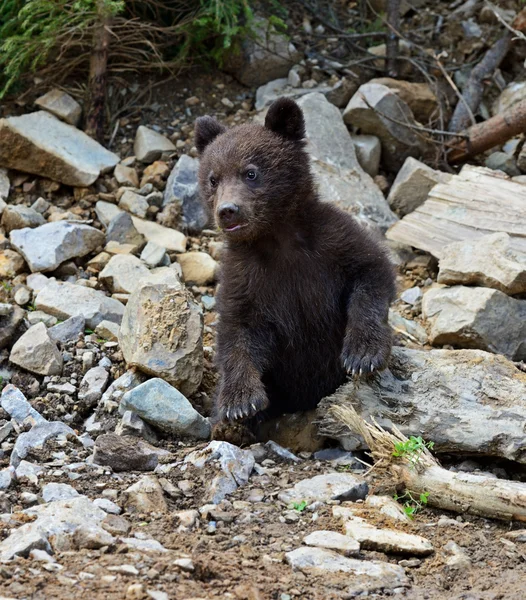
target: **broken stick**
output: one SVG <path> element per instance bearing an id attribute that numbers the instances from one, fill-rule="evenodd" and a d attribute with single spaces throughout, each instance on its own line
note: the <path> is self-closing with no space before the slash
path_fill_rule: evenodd
<path id="1" fill-rule="evenodd" d="M 486 476 L 467 473 L 453 473 L 441 467 L 426 447 L 422 446 L 416 461 L 414 456 L 394 456 L 395 444 L 399 442 L 405 443 L 409 440 L 396 427 L 392 427 L 392 433 L 386 431 L 373 420 L 372 424 L 365 422 L 352 407 L 348 406 L 331 406 L 332 416 L 352 431 L 360 434 L 365 440 L 371 451 L 371 455 L 375 463 L 373 468 L 378 476 L 393 480 L 393 485 L 403 484 L 407 490 L 416 495 L 428 493 L 428 505 L 446 510 L 503 520 L 526 521 L 526 483 L 491 478 Z"/>

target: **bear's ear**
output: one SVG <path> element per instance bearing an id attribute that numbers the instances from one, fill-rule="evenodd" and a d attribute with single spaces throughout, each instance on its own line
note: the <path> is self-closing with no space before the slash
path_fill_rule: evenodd
<path id="1" fill-rule="evenodd" d="M 305 124 L 303 114 L 301 109 L 296 102 L 289 98 L 284 97 L 278 99 L 272 103 L 268 110 L 265 120 L 265 127 L 287 139 L 294 141 L 302 141 L 305 136 Z"/>
<path id="2" fill-rule="evenodd" d="M 219 135 L 225 132 L 226 128 L 217 121 L 216 119 L 208 116 L 197 118 L 195 126 L 195 144 L 199 154 L 202 154 L 206 147 Z"/>

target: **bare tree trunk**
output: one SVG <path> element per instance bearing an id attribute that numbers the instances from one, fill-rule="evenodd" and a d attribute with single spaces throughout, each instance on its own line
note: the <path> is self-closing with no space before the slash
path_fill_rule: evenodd
<path id="1" fill-rule="evenodd" d="M 400 28 L 400 6 L 401 0 L 388 0 L 387 9 L 387 21 L 389 30 L 387 34 L 386 45 L 386 71 L 388 76 L 396 78 L 398 75 L 398 64 L 399 42 L 397 33 Z"/>
<path id="2" fill-rule="evenodd" d="M 460 162 L 505 142 L 509 139 L 526 131 L 526 101 L 522 101 L 503 113 L 495 116 L 481 123 L 474 125 L 465 131 L 466 138 L 455 143 L 450 144 L 452 147 L 448 155 L 448 162 L 452 164 Z"/>
<path id="3" fill-rule="evenodd" d="M 90 60 L 90 69 L 89 78 L 85 108 L 85 130 L 87 134 L 102 142 L 104 137 L 104 129 L 105 123 L 104 112 L 106 96 L 107 70 L 108 55 L 110 40 L 110 34 L 111 17 L 106 14 L 102 6 L 104 0 L 99 0 L 98 5 L 98 9 L 99 19 L 96 25 L 93 40 L 93 48 Z"/>

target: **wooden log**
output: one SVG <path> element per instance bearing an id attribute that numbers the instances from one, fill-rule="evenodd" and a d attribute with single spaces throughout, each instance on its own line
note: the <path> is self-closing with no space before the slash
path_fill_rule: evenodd
<path id="1" fill-rule="evenodd" d="M 452 164 L 458 163 L 498 145 L 502 144 L 509 139 L 526 131 L 526 100 L 515 105 L 503 113 L 496 115 L 485 121 L 474 125 L 464 132 L 465 138 L 448 144 L 452 146 L 448 153 L 448 162 Z"/>
<path id="2" fill-rule="evenodd" d="M 452 177 L 448 182 L 435 185 L 431 190 L 426 201 L 414 211 L 393 225 L 385 234 L 388 239 L 424 250 L 440 258 L 444 247 L 451 242 L 476 239 L 493 232 L 507 232 L 511 238 L 511 248 L 516 252 L 526 256 L 526 185 L 512 181 L 507 175 L 485 168 L 466 165 L 458 175 Z"/>
<path id="3" fill-rule="evenodd" d="M 467 513 L 496 519 L 526 521 L 526 483 L 504 480 L 466 473 L 453 473 L 441 467 L 426 447 L 417 454 L 405 454 L 394 456 L 395 444 L 407 442 L 408 438 L 395 427 L 392 433 L 387 432 L 372 419 L 372 424 L 363 420 L 354 408 L 337 406 L 332 409 L 333 418 L 351 431 L 358 433 L 365 439 L 375 462 L 374 473 L 387 485 L 390 481 L 392 488 L 401 484 L 414 496 L 426 493 L 428 505 L 461 513 Z"/>
<path id="4" fill-rule="evenodd" d="M 513 363 L 502 356 L 478 350 L 417 350 L 394 346 L 389 368 L 368 381 L 350 382 L 342 386 L 332 395 L 322 400 L 317 410 L 320 435 L 336 439 L 348 450 L 364 449 L 364 440 L 346 430 L 339 429 L 331 414 L 332 406 L 354 407 L 362 419 L 375 418 L 383 428 L 392 429 L 396 424 L 404 435 L 422 436 L 435 444 L 435 450 L 442 453 L 501 457 L 526 464 L 526 374 L 518 370 Z"/>

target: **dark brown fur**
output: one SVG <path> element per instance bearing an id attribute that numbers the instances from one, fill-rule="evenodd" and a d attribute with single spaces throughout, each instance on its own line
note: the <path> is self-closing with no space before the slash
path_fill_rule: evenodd
<path id="1" fill-rule="evenodd" d="M 316 193 L 304 144 L 304 124 L 302 112 L 292 100 L 280 99 L 269 108 L 265 126 L 246 124 L 227 130 L 209 116 L 199 119 L 196 125 L 196 145 L 201 154 L 200 183 L 202 197 L 207 201 L 218 223 L 226 232 L 226 249 L 222 257 L 221 284 L 217 299 L 219 315 L 216 362 L 221 375 L 216 397 L 216 421 L 222 422 L 248 418 L 262 412 L 268 416 L 312 408 L 345 381 L 346 371 L 356 375 L 383 368 L 391 351 L 391 335 L 387 322 L 388 306 L 394 295 L 394 273 L 384 248 L 349 215 L 330 204 L 320 202 Z"/>

